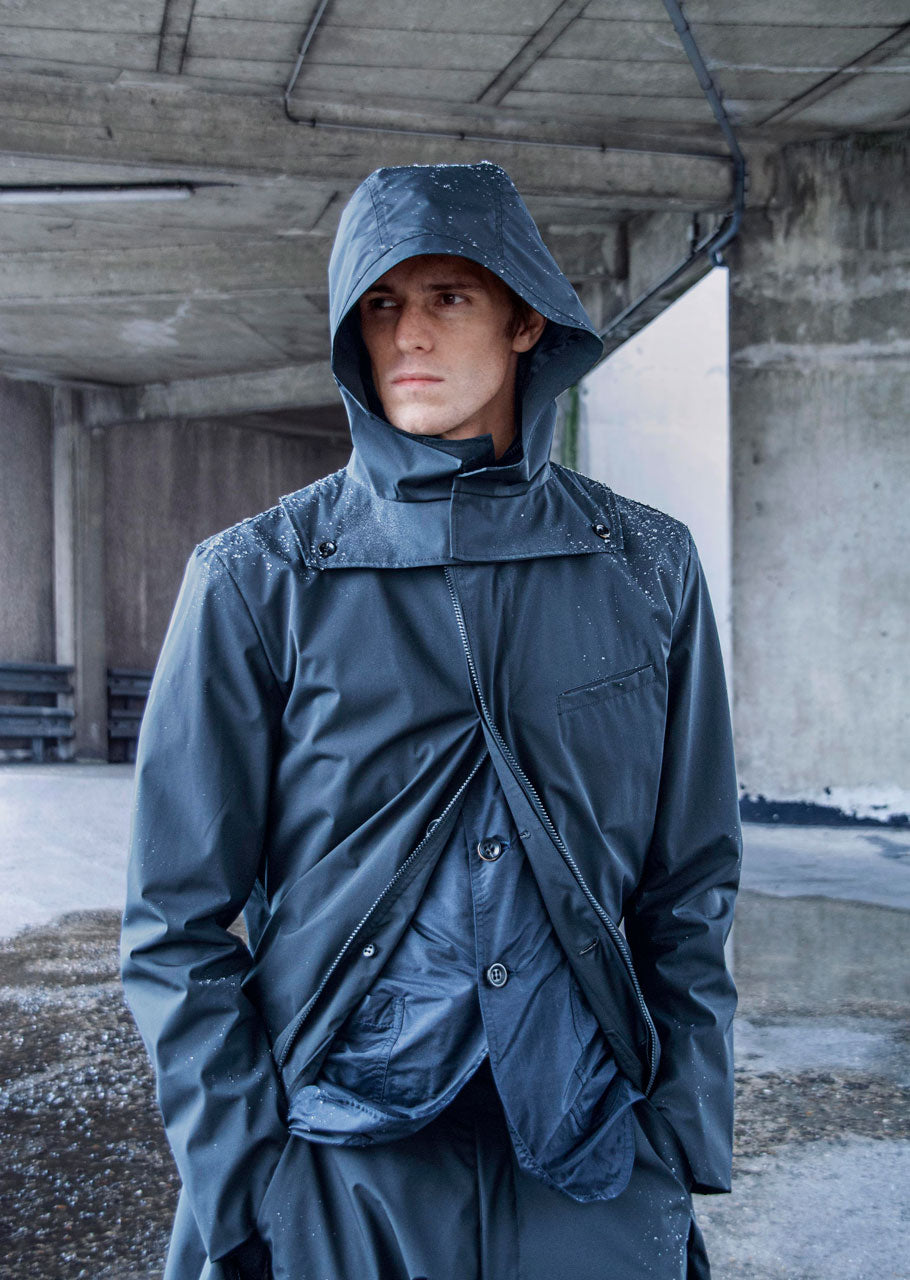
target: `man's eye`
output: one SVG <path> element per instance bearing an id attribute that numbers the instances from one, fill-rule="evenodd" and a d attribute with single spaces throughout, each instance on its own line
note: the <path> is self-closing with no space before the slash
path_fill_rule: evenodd
<path id="1" fill-rule="evenodd" d="M 440 295 L 440 299 L 447 307 L 465 301 L 465 296 L 455 293 L 445 293 Z"/>
<path id="2" fill-rule="evenodd" d="M 386 297 L 375 297 L 368 300 L 369 309 L 374 310 L 389 309 L 395 305 L 394 300 Z"/>

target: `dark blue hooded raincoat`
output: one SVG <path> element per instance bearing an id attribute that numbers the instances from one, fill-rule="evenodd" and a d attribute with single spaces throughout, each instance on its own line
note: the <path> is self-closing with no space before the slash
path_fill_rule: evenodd
<path id="1" fill-rule="evenodd" d="M 574 291 L 551 257 L 508 177 L 494 165 L 379 169 L 359 187 L 342 217 L 330 267 L 333 368 L 350 417 L 353 450 L 347 466 L 197 546 L 190 558 L 153 680 L 139 742 L 123 952 L 125 992 L 155 1066 L 159 1103 L 183 1184 L 167 1275 L 187 1280 L 225 1276 L 219 1261 L 256 1233 L 258 1211 L 286 1141 L 288 1098 L 315 1077 L 331 1039 L 407 926 L 447 835 L 457 798 L 486 743 L 555 930 L 622 1071 L 642 1090 L 680 1144 L 696 1192 L 729 1190 L 732 1137 L 732 1021 L 736 994 L 723 957 L 739 874 L 741 843 L 728 703 L 715 624 L 697 551 L 684 524 L 549 460 L 557 396 L 594 365 L 602 346 Z M 354 304 L 369 285 L 402 259 L 426 253 L 462 254 L 495 272 L 550 322 L 519 370 L 521 457 L 513 465 L 490 467 L 490 436 L 446 442 L 399 431 L 382 417 L 370 387 Z M 245 908 L 252 950 L 228 927 Z"/>

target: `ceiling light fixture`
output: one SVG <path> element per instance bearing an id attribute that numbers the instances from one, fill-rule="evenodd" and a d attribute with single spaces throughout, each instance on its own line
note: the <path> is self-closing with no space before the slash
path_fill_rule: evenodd
<path id="1" fill-rule="evenodd" d="M 156 183 L 158 184 L 108 185 L 103 184 L 0 187 L 0 205 L 27 205 L 128 202 L 182 200 L 191 197 L 196 189 L 194 185 L 186 183 Z"/>

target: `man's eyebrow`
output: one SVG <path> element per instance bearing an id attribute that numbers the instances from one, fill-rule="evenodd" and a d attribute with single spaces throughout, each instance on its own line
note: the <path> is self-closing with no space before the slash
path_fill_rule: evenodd
<path id="1" fill-rule="evenodd" d="M 458 290 L 462 291 L 477 290 L 481 289 L 482 285 L 477 281 L 466 278 L 431 283 L 424 286 L 424 291 L 451 291 Z"/>

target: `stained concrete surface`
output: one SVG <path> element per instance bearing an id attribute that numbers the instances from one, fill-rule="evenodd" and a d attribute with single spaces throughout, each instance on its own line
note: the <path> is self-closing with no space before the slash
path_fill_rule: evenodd
<path id="1" fill-rule="evenodd" d="M 813 1071 L 839 1071 L 867 1073 L 910 1089 L 910 1024 L 902 1020 L 876 1017 L 794 1018 L 785 1014 L 776 1018 L 751 1018 L 741 1012 L 736 1021 L 736 1059 L 738 1068 L 753 1075 L 779 1071 L 798 1074 Z"/>
<path id="2" fill-rule="evenodd" d="M 731 1196 L 699 1203 L 698 1214 L 711 1258 L 713 1280 L 906 1280 L 910 1273 L 910 1140 L 845 1138 L 812 1143 L 737 1162 L 735 1187 Z"/>
<path id="3" fill-rule="evenodd" d="M 47 1280 L 132 1280 L 159 1275 L 178 1183 L 153 1101 L 152 1075 L 117 982 L 116 947 L 131 788 L 130 766 L 10 766 L 0 768 L 0 876 L 9 873 L 27 920 L 6 909 L 0 952 L 0 1124 L 4 1135 L 4 1160 L 0 1166 L 0 1233 L 5 1237 L 3 1275 L 15 1280 L 39 1274 Z M 737 1108 L 733 1195 L 695 1198 L 716 1280 L 910 1280 L 910 1021 L 907 1009 L 874 998 L 840 1013 L 794 1009 L 784 991 L 757 988 L 740 977 L 741 1006 L 737 1022 Z M 819 831 L 777 829 L 775 858 L 784 859 L 787 842 L 808 877 Z M 756 866 L 759 832 L 746 828 L 748 881 L 773 872 Z M 822 840 L 816 851 L 820 859 L 832 845 Z"/>
<path id="4" fill-rule="evenodd" d="M 738 981 L 753 1001 L 771 1005 L 783 1003 L 794 1013 L 835 1018 L 845 1012 L 860 1015 L 873 1004 L 891 1017 L 910 1007 L 910 831 L 862 826 L 846 828 L 784 827 L 773 824 L 745 824 L 743 872 L 733 936 L 734 968 Z"/>

